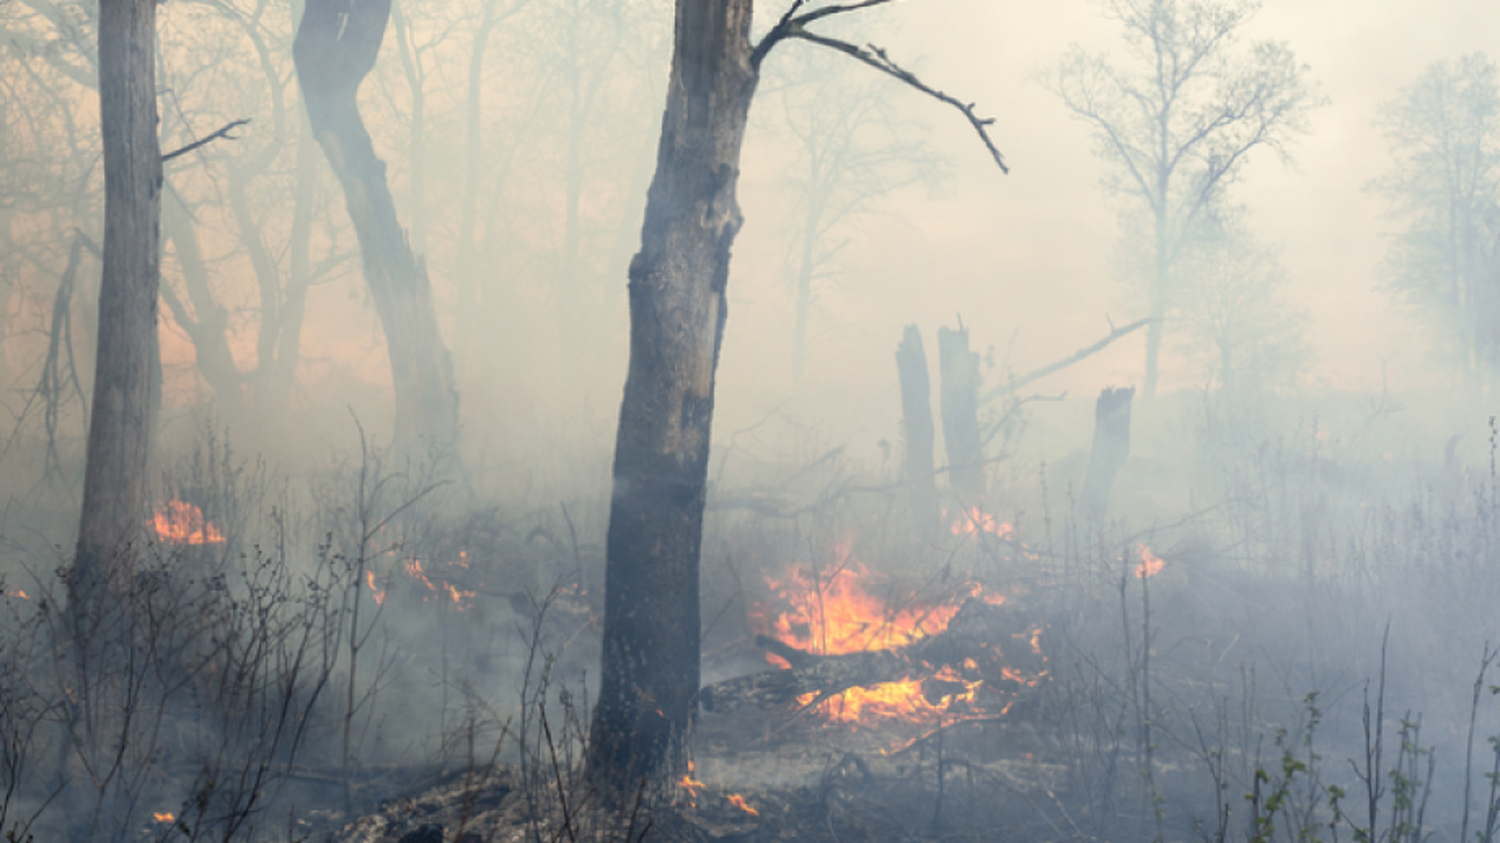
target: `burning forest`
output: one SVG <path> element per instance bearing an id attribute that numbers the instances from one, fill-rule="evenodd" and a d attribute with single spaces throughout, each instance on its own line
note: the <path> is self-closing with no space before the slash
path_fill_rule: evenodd
<path id="1" fill-rule="evenodd" d="M 410 843 L 1013 841 L 1020 843 L 1494 843 L 1500 833 L 1500 388 L 1500 72 L 1500 5 L 1114 0 L 1021 4 L 871 0 L 449 0 L 433 2 L 17 0 L 0 10 L 0 715 L 0 830 L 7 841 Z"/>

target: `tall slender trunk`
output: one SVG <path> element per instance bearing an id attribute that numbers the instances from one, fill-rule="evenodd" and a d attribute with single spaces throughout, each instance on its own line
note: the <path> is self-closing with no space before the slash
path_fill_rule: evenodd
<path id="1" fill-rule="evenodd" d="M 357 88 L 374 65 L 390 14 L 390 0 L 373 0 L 349 5 L 337 0 L 309 0 L 294 42 L 294 60 L 312 128 L 343 188 L 347 206 L 361 249 L 366 280 L 385 333 L 392 372 L 395 404 L 395 441 L 399 452 L 418 457 L 424 449 L 445 451 L 457 443 L 458 400 L 451 360 L 440 333 L 425 262 L 416 256 L 396 214 L 384 163 L 378 158 L 357 106 Z"/>
<path id="2" fill-rule="evenodd" d="M 1150 321 L 1147 327 L 1147 349 L 1142 394 L 1144 401 L 1155 398 L 1159 377 L 1159 359 L 1168 301 L 1171 257 L 1169 248 L 1168 221 L 1165 210 L 1166 198 L 1162 196 L 1163 209 L 1158 211 L 1155 219 L 1154 270 L 1149 297 Z M 1166 187 L 1164 182 L 1160 189 L 1165 192 Z"/>
<path id="3" fill-rule="evenodd" d="M 800 387 L 804 381 L 807 352 L 807 330 L 809 318 L 812 280 L 816 264 L 816 251 L 823 207 L 819 187 L 821 183 L 815 160 L 809 183 L 808 206 L 803 227 L 797 279 L 793 342 L 792 346 L 794 382 Z"/>
<path id="4" fill-rule="evenodd" d="M 480 274 L 479 250 L 476 235 L 482 167 L 483 138 L 482 123 L 483 72 L 488 41 L 496 22 L 494 1 L 483 4 L 483 15 L 474 36 L 468 67 L 465 114 L 466 140 L 464 189 L 462 194 L 457 249 L 458 306 L 455 315 L 455 334 L 454 349 L 462 370 L 469 359 L 469 346 L 476 318 L 477 290 Z"/>
<path id="5" fill-rule="evenodd" d="M 277 346 L 271 368 L 260 372 L 270 391 L 266 407 L 280 407 L 295 385 L 296 370 L 300 354 L 300 337 L 305 314 L 306 297 L 313 280 L 310 251 L 314 200 L 317 181 L 314 164 L 315 142 L 308 119 L 304 113 L 298 118 L 299 130 L 296 154 L 296 185 L 293 203 L 292 226 L 288 236 L 288 269 L 277 314 L 279 323 L 275 332 Z"/>
<path id="6" fill-rule="evenodd" d="M 698 567 L 714 401 L 715 374 L 727 311 L 726 293 L 731 247 L 742 221 L 735 193 L 746 120 L 757 81 L 749 39 L 753 0 L 677 0 L 673 62 L 654 178 L 648 193 L 641 248 L 629 268 L 630 352 L 615 453 L 613 493 L 607 539 L 606 593 L 601 688 L 591 728 L 590 777 L 607 797 L 617 800 L 644 779 L 657 787 L 684 771 L 699 679 L 700 641 Z"/>
<path id="7" fill-rule="evenodd" d="M 202 255 L 194 221 L 182 202 L 181 196 L 174 190 L 162 210 L 162 225 L 165 237 L 172 242 L 175 254 L 192 307 L 190 314 L 170 288 L 162 288 L 163 297 L 177 322 L 193 344 L 197 369 L 214 393 L 222 411 L 229 417 L 237 415 L 240 404 L 239 391 L 243 378 L 238 370 L 228 342 L 228 312 L 215 298 L 209 283 L 207 264 Z"/>
<path id="8" fill-rule="evenodd" d="M 158 138 L 155 75 L 155 34 L 156 0 L 101 0 L 99 26 L 100 108 L 105 177 L 105 223 L 96 366 L 75 571 L 69 584 L 71 613 L 77 622 L 95 620 L 109 590 L 122 584 L 131 575 L 133 551 L 141 537 L 148 506 L 147 479 L 152 448 L 154 368 L 158 361 L 157 332 L 160 197 L 162 170 Z"/>
<path id="9" fill-rule="evenodd" d="M 425 254 L 427 247 L 427 217 L 425 201 L 425 75 L 420 63 L 421 57 L 417 50 L 400 1 L 392 4 L 392 22 L 395 27 L 400 58 L 412 99 L 408 137 L 410 174 L 410 213 L 412 222 L 410 234 L 413 250 L 418 254 Z"/>

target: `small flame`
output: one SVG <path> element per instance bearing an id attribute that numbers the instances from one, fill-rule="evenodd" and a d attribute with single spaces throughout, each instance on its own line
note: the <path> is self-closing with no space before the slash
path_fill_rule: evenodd
<path id="1" fill-rule="evenodd" d="M 979 533 L 989 533 L 1002 537 L 1010 537 L 1016 532 L 1013 524 L 997 521 L 993 515 L 982 511 L 979 507 L 975 506 L 961 513 L 959 517 L 950 526 L 951 533 L 956 536 L 965 535 L 975 535 Z"/>
<path id="2" fill-rule="evenodd" d="M 1150 577 L 1160 572 L 1164 566 L 1164 561 L 1152 553 L 1151 549 L 1145 545 L 1138 545 L 1138 552 L 1141 563 L 1135 567 L 1135 577 L 1142 579 Z"/>
<path id="3" fill-rule="evenodd" d="M 172 544 L 202 545 L 223 543 L 226 539 L 213 524 L 205 520 L 200 507 L 175 498 L 155 510 L 151 524 L 159 540 Z"/>
<path id="4" fill-rule="evenodd" d="M 759 811 L 748 805 L 742 794 L 734 793 L 736 794 L 728 794 L 726 797 L 731 804 L 750 815 L 759 816 Z"/>
<path id="5" fill-rule="evenodd" d="M 153 812 L 153 817 L 157 823 L 169 823 L 175 821 L 175 815 L 170 812 Z"/>
<path id="6" fill-rule="evenodd" d="M 687 790 L 690 804 L 694 804 L 698 795 L 707 785 L 703 782 L 692 778 L 695 766 L 693 761 L 689 759 L 687 772 L 677 786 Z"/>
<path id="7" fill-rule="evenodd" d="M 5 592 L 6 596 L 17 597 L 23 599 L 30 599 L 28 594 L 23 590 L 19 589 L 12 592 Z"/>
<path id="8" fill-rule="evenodd" d="M 386 598 L 386 591 L 379 588 L 376 584 L 375 575 L 373 571 L 366 571 L 367 584 L 373 593 L 374 599 L 377 605 L 383 605 Z"/>

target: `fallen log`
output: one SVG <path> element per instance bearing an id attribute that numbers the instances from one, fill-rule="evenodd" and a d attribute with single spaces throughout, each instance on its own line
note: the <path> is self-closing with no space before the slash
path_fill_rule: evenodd
<path id="1" fill-rule="evenodd" d="M 919 639 L 905 647 L 828 655 L 810 653 L 768 636 L 756 636 L 755 645 L 784 659 L 790 667 L 750 674 L 716 682 L 699 689 L 699 704 L 708 712 L 729 713 L 746 709 L 788 708 L 798 703 L 798 698 L 814 695 L 809 707 L 849 689 L 910 680 L 922 681 L 931 702 L 961 686 L 950 678 L 956 676 L 967 682 L 982 682 L 987 692 L 1013 696 L 1045 675 L 1045 658 L 1040 647 L 1041 627 L 1009 603 L 995 605 L 976 598 L 968 599 L 943 632 Z"/>

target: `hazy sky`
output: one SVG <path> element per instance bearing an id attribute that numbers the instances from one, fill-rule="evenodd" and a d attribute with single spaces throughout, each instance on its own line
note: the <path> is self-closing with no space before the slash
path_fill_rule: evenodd
<path id="1" fill-rule="evenodd" d="M 948 187 L 934 196 L 916 188 L 900 194 L 899 216 L 869 219 L 842 278 L 818 300 L 825 318 L 815 327 L 809 377 L 836 385 L 876 373 L 890 381 L 890 357 L 904 323 L 915 321 L 930 335 L 961 312 L 980 350 L 993 343 L 1002 354 L 1015 335 L 1012 369 L 1027 372 L 1103 335 L 1108 313 L 1118 324 L 1144 315 L 1144 307 L 1122 300 L 1108 268 L 1118 229 L 1111 201 L 1098 186 L 1104 167 L 1093 155 L 1090 135 L 1036 79 L 1073 43 L 1125 57 L 1116 29 L 1089 0 L 1001 3 L 984 0 L 913 0 L 879 12 L 883 43 L 935 86 L 978 104 L 979 112 L 996 117 L 995 136 L 1014 172 L 1000 176 L 966 123 L 948 107 L 903 92 L 909 112 L 931 126 L 936 144 L 956 167 Z M 1250 208 L 1252 232 L 1282 250 L 1292 296 L 1311 313 L 1318 382 L 1338 390 L 1379 390 L 1384 359 L 1394 389 L 1427 385 L 1430 342 L 1378 286 L 1377 268 L 1384 251 L 1384 203 L 1364 187 L 1390 165 L 1384 142 L 1372 125 L 1378 105 L 1412 82 L 1429 63 L 1500 44 L 1500 4 L 1470 0 L 1437 3 L 1270 0 L 1247 29 L 1247 37 L 1286 40 L 1327 98 L 1294 148 L 1295 163 L 1285 167 L 1272 150 L 1258 150 L 1234 195 Z M 768 152 L 753 146 L 747 151 L 743 195 L 748 222 L 738 246 L 722 384 L 734 384 L 771 360 L 761 342 L 790 334 L 790 297 L 765 215 L 776 213 L 772 185 L 778 175 Z M 1070 389 L 1087 394 L 1109 383 L 1140 383 L 1142 341 L 1134 341 L 1049 382 L 1042 391 Z M 1166 388 L 1192 386 L 1191 372 L 1166 370 Z"/>

